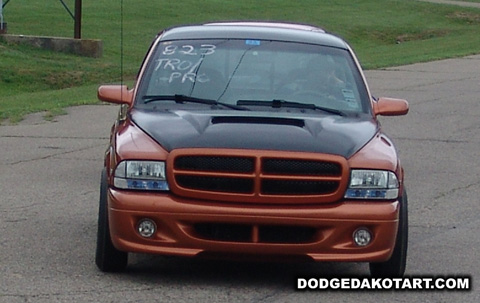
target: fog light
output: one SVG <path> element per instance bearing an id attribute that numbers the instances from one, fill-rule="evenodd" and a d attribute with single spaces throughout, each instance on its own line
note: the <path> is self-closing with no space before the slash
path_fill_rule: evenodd
<path id="1" fill-rule="evenodd" d="M 353 233 L 353 237 L 354 243 L 358 246 L 364 246 L 368 245 L 371 241 L 372 239 L 372 235 L 370 231 L 366 228 L 365 228 L 361 227 L 363 228 L 359 228 Z"/>
<path id="2" fill-rule="evenodd" d="M 139 234 L 143 237 L 148 238 L 152 237 L 155 233 L 157 228 L 155 222 L 150 219 L 143 219 L 138 223 L 138 227 L 137 229 Z"/>

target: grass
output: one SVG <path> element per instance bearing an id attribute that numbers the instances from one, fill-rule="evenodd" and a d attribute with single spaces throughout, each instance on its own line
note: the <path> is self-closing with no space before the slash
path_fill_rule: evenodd
<path id="1" fill-rule="evenodd" d="M 123 78 L 131 81 L 134 77 L 146 51 L 155 35 L 163 28 L 178 24 L 186 24 L 220 20 L 277 20 L 315 24 L 339 35 L 347 40 L 356 51 L 364 68 L 370 69 L 463 56 L 480 52 L 480 10 L 408 0 L 300 0 L 296 1 L 284 0 L 206 0 L 160 1 L 143 0 L 129 1 L 123 0 Z M 104 57 L 99 59 L 87 58 L 0 43 L 0 120 L 9 119 L 13 122 L 18 121 L 27 113 L 47 110 L 54 114 L 60 112 L 64 106 L 97 103 L 95 95 L 98 84 L 120 81 L 121 43 L 121 0 L 116 0 L 83 1 L 82 38 L 103 39 L 104 45 Z M 73 21 L 59 1 L 11 1 L 4 9 L 5 20 L 8 24 L 8 34 L 14 34 L 73 37 Z M 63 0 L 73 10 L 75 0 Z"/>
<path id="2" fill-rule="evenodd" d="M 27 114 L 35 112 L 47 111 L 46 118 L 65 113 L 64 112 L 64 108 L 68 106 L 92 104 L 98 102 L 96 99 L 96 89 L 98 85 L 94 84 L 57 90 L 48 90 L 36 92 L 28 92 L 4 97 L 0 102 L 2 109 L 0 110 L 1 118 L 5 119 L 9 118 L 11 123 L 15 123 L 21 120 L 21 118 Z"/>

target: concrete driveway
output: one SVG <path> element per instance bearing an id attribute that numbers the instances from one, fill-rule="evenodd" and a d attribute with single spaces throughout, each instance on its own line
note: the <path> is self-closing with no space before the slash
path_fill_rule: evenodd
<path id="1" fill-rule="evenodd" d="M 112 105 L 88 106 L 70 108 L 67 115 L 57 117 L 54 122 L 45 122 L 40 114 L 32 115 L 16 126 L 0 126 L 0 273 L 0 302 L 294 302 L 480 302 L 480 292 L 475 284 L 480 274 L 480 260 L 476 254 L 480 247 L 479 220 L 480 172 L 480 56 L 412 65 L 366 72 L 374 95 L 405 98 L 410 101 L 411 111 L 406 117 L 382 118 L 383 127 L 396 143 L 405 168 L 410 204 L 410 241 L 407 275 L 468 275 L 473 277 L 473 290 L 465 292 L 426 291 L 378 292 L 294 292 L 296 276 L 339 276 L 368 274 L 366 264 L 335 263 L 315 264 L 244 263 L 173 259 L 138 255 L 132 258 L 128 272 L 120 274 L 105 274 L 98 271 L 94 264 L 97 206 L 100 173 L 110 127 L 116 116 L 118 107 Z"/>

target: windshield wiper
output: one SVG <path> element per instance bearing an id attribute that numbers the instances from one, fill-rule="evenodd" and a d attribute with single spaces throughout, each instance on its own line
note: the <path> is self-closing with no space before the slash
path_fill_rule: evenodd
<path id="1" fill-rule="evenodd" d="M 212 99 L 208 99 L 200 98 L 184 95 L 178 94 L 173 95 L 146 95 L 142 97 L 145 104 L 157 101 L 161 101 L 166 100 L 173 101 L 180 104 L 185 103 L 192 103 L 212 105 L 223 106 L 231 109 L 238 110 L 250 110 L 250 109 L 237 105 L 220 102 Z"/>
<path id="2" fill-rule="evenodd" d="M 294 102 L 292 101 L 280 100 L 275 99 L 270 101 L 260 100 L 238 100 L 236 104 L 240 106 L 244 105 L 245 106 L 270 106 L 273 108 L 283 108 L 281 107 L 308 109 L 316 110 L 320 110 L 329 113 L 342 116 L 347 116 L 346 113 L 339 110 L 328 108 L 318 106 L 314 104 L 306 103 Z"/>

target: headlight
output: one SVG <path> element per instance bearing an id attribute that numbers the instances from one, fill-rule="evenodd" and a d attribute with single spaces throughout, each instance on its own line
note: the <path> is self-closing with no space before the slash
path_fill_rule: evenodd
<path id="1" fill-rule="evenodd" d="M 350 199 L 394 199 L 398 198 L 399 186 L 398 180 L 395 174 L 389 171 L 375 170 L 352 170 L 351 173 L 350 184 L 345 194 L 345 198 Z"/>
<path id="2" fill-rule="evenodd" d="M 160 191 L 165 191 L 169 190 L 168 184 L 166 180 L 165 167 L 165 162 L 159 161 L 136 161 L 129 160 L 120 162 L 115 170 L 114 177 L 114 186 L 118 188 L 125 189 L 162 190 Z"/>

